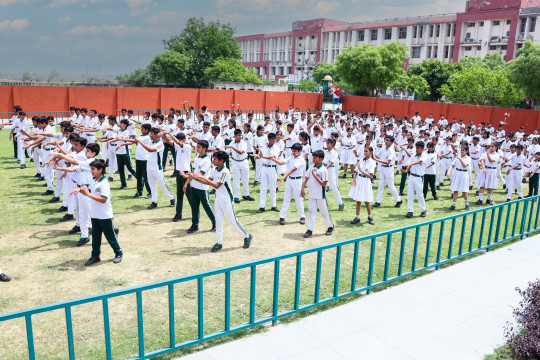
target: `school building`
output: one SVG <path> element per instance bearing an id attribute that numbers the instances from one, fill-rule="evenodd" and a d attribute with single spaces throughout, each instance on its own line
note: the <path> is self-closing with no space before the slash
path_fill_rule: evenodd
<path id="1" fill-rule="evenodd" d="M 319 62 L 328 63 L 335 63 L 337 55 L 350 46 L 356 46 L 364 44 L 379 45 L 397 41 L 409 48 L 409 57 L 406 62 L 406 66 L 417 64 L 426 59 L 438 59 L 445 62 L 457 61 L 464 56 L 484 56 L 488 53 L 495 52 L 500 53 L 507 62 L 516 57 L 516 52 L 527 39 L 540 43 L 540 28 L 536 26 L 537 18 L 540 13 L 540 0 L 467 0 L 464 13 L 435 15 L 386 20 L 351 23 L 323 18 L 311 20 L 293 22 L 291 31 L 286 32 L 243 36 L 237 38 L 241 47 L 243 62 L 246 67 L 254 67 L 262 79 L 277 80 L 281 78 L 311 78 L 314 65 Z"/>

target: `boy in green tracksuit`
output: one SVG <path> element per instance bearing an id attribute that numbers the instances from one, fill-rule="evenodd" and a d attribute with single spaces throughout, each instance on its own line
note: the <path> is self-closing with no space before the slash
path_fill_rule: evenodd
<path id="1" fill-rule="evenodd" d="M 210 159 L 206 152 L 209 146 L 208 141 L 204 140 L 198 141 L 196 150 L 198 155 L 194 161 L 193 172 L 187 174 L 187 180 L 182 190 L 187 194 L 188 186 L 192 186 L 189 193 L 192 212 L 192 226 L 187 231 L 188 235 L 199 230 L 200 207 L 201 203 L 212 223 L 212 227 L 211 231 L 215 231 L 216 225 L 214 210 L 208 198 L 208 192 L 209 186 L 198 181 L 195 179 L 199 176 L 209 177 L 212 167 Z"/>
<path id="2" fill-rule="evenodd" d="M 142 146 L 137 146 L 135 155 L 136 161 L 136 168 L 135 170 L 137 182 L 137 190 L 134 196 L 136 198 L 142 196 L 144 187 L 146 188 L 148 194 L 146 198 L 151 198 L 151 191 L 148 180 L 147 171 L 148 151 Z M 149 146 L 152 141 L 150 138 L 149 133 L 152 128 L 150 124 L 143 124 L 141 127 L 141 136 L 139 137 L 140 141 Z M 117 146 L 125 146 L 127 147 L 133 144 L 137 143 L 138 139 L 124 139 L 125 143 L 124 143 Z"/>
<path id="3" fill-rule="evenodd" d="M 130 155 L 127 146 L 118 146 L 116 151 L 116 155 L 118 170 L 120 176 L 121 184 L 120 190 L 124 190 L 127 189 L 127 185 L 125 175 L 125 167 L 131 174 L 136 176 L 136 171 L 132 168 L 131 163 Z M 128 128 L 129 124 L 129 120 L 124 119 L 120 121 L 120 130 L 117 137 L 109 141 L 112 142 L 121 142 L 120 144 L 124 143 L 126 139 L 129 139 L 129 132 Z"/>

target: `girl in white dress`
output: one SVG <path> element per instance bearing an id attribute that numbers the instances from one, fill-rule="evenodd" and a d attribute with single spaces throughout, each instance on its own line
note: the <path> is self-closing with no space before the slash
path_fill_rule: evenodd
<path id="1" fill-rule="evenodd" d="M 369 224 L 374 224 L 374 220 L 371 214 L 371 208 L 370 203 L 373 202 L 373 192 L 371 180 L 375 171 L 376 164 L 372 157 L 373 155 L 373 148 L 367 145 L 364 149 L 364 158 L 358 162 L 354 169 L 352 186 L 348 194 L 352 199 L 356 201 L 356 217 L 350 222 L 355 225 L 361 221 L 359 216 L 361 204 L 363 201 L 367 209 Z"/>
<path id="2" fill-rule="evenodd" d="M 491 198 L 494 189 L 498 187 L 497 170 L 497 164 L 499 159 L 499 155 L 497 152 L 497 145 L 494 143 L 492 143 L 486 152 L 482 154 L 478 162 L 479 166 L 482 170 L 476 180 L 476 184 L 479 188 L 479 199 L 476 203 L 476 205 L 482 205 L 483 201 L 484 189 L 487 189 L 488 197 L 486 204 L 493 205 Z"/>
<path id="3" fill-rule="evenodd" d="M 283 135 L 281 131 L 277 131 L 276 135 L 277 139 L 276 145 L 277 145 L 280 150 L 280 153 L 277 160 L 284 161 L 285 143 L 283 140 Z M 285 165 L 277 165 L 277 173 L 281 175 L 285 174 L 286 173 L 286 169 Z"/>
<path id="4" fill-rule="evenodd" d="M 357 162 L 356 158 L 354 154 L 354 149 L 356 146 L 356 139 L 353 135 L 353 129 L 349 127 L 347 130 L 347 136 L 345 136 L 339 141 L 342 146 L 342 151 L 343 151 L 342 155 L 341 162 L 344 166 L 343 178 L 346 178 L 347 171 L 350 164 L 351 173 L 355 172 L 354 171 L 354 166 Z"/>
<path id="5" fill-rule="evenodd" d="M 469 210 L 468 192 L 469 188 L 471 159 L 468 152 L 468 145 L 462 145 L 460 151 L 460 156 L 455 158 L 447 173 L 447 178 L 451 179 L 450 189 L 453 193 L 453 203 L 449 210 L 456 210 L 456 203 L 459 193 L 462 192 L 465 203 L 465 210 Z"/>

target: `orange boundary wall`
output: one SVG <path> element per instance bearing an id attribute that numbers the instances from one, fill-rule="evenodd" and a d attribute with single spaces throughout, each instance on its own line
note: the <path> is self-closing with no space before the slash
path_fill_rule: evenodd
<path id="1" fill-rule="evenodd" d="M 241 91 L 226 90 L 166 88 L 94 87 L 48 87 L 26 86 L 0 86 L 0 112 L 12 112 L 13 105 L 19 105 L 27 112 L 45 112 L 68 111 L 70 106 L 83 107 L 94 109 L 107 114 L 111 114 L 115 111 L 122 108 L 140 110 L 168 109 L 172 107 L 182 109 L 182 102 L 187 100 L 191 105 L 198 109 L 205 105 L 210 109 L 232 109 L 232 104 L 240 104 L 243 109 L 273 109 L 278 106 L 282 109 L 288 109 L 290 105 L 304 109 L 309 108 L 313 110 L 322 108 L 322 94 L 281 92 Z"/>
<path id="2" fill-rule="evenodd" d="M 520 126 L 524 126 L 526 132 L 531 132 L 536 128 L 540 128 L 540 111 L 516 109 L 478 106 L 432 102 L 405 100 L 382 98 L 351 96 L 345 96 L 343 107 L 344 111 L 370 112 L 380 114 L 393 114 L 400 117 L 405 116 L 413 116 L 417 110 L 420 116 L 425 119 L 431 112 L 437 121 L 443 113 L 448 120 L 455 118 L 463 119 L 467 126 L 472 119 L 476 125 L 482 122 L 491 122 L 496 129 L 501 121 L 506 122 L 505 129 L 513 131 L 518 131 Z"/>

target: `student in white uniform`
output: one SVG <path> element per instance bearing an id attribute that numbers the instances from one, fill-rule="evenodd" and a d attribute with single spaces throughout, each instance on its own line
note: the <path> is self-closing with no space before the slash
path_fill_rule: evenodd
<path id="1" fill-rule="evenodd" d="M 453 194 L 453 202 L 450 208 L 452 211 L 456 209 L 456 204 L 459 192 L 461 192 L 465 201 L 465 210 L 469 210 L 468 192 L 469 190 L 469 178 L 470 174 L 469 169 L 471 166 L 471 159 L 468 153 L 468 145 L 462 145 L 460 151 L 460 156 L 458 156 L 454 159 L 453 163 L 449 169 L 447 174 L 447 178 L 451 179 L 450 189 Z"/>
<path id="2" fill-rule="evenodd" d="M 25 144 L 24 141 L 30 131 L 30 124 L 26 116 L 26 112 L 20 110 L 18 120 L 12 124 L 11 129 L 10 138 L 14 134 L 16 134 L 17 146 L 17 152 L 18 160 L 21 169 L 26 169 L 25 160 L 25 152 L 23 148 Z"/>
<path id="3" fill-rule="evenodd" d="M 368 215 L 368 223 L 374 226 L 374 220 L 371 214 L 371 202 L 373 202 L 373 192 L 371 180 L 375 172 L 376 164 L 372 157 L 373 153 L 373 149 L 370 145 L 363 148 L 364 157 L 359 161 L 354 170 L 353 181 L 349 193 L 349 197 L 356 201 L 356 217 L 351 222 L 351 224 L 356 224 L 360 222 L 360 218 L 359 215 L 362 202 L 365 204 Z"/>
<path id="4" fill-rule="evenodd" d="M 394 200 L 396 201 L 395 208 L 401 207 L 403 201 L 398 194 L 394 182 L 394 176 L 393 163 L 395 159 L 394 142 L 394 136 L 385 136 L 385 146 L 381 149 L 377 155 L 373 154 L 373 159 L 378 163 L 380 176 L 377 194 L 376 201 L 373 207 L 377 207 L 381 206 L 381 203 L 385 186 L 387 185 Z"/>
<path id="5" fill-rule="evenodd" d="M 255 199 L 249 195 L 249 164 L 247 151 L 248 147 L 246 141 L 243 141 L 242 132 L 239 128 L 234 131 L 232 142 L 228 145 L 224 146 L 229 153 L 230 151 L 231 161 L 231 166 L 234 182 L 234 202 L 240 204 L 241 184 L 243 188 L 243 195 L 242 199 L 248 201 L 254 201 Z"/>
<path id="6" fill-rule="evenodd" d="M 278 184 L 280 188 L 285 180 L 286 180 L 285 192 L 281 209 L 279 221 L 280 225 L 285 225 L 285 220 L 292 197 L 294 196 L 297 212 L 300 219 L 300 224 L 305 224 L 305 212 L 303 199 L 300 194 L 302 185 L 302 179 L 305 166 L 305 161 L 302 155 L 302 150 L 303 146 L 299 143 L 296 143 L 291 146 L 291 156 L 287 157 L 283 162 L 286 168 L 286 172 L 283 176 Z"/>
<path id="7" fill-rule="evenodd" d="M 176 153 L 176 161 L 175 166 L 177 191 L 176 192 L 176 213 L 172 221 L 177 222 L 182 219 L 183 211 L 183 204 L 184 194 L 185 194 L 189 204 L 189 193 L 190 189 L 188 188 L 186 194 L 183 189 L 183 188 L 187 181 L 187 175 L 191 170 L 191 153 L 192 147 L 187 144 L 186 136 L 183 132 L 179 132 L 174 136 L 170 133 L 166 132 L 164 135 L 163 140 L 168 143 L 174 145 Z"/>
<path id="8" fill-rule="evenodd" d="M 423 194 L 425 199 L 427 197 L 427 193 L 430 188 L 434 200 L 438 200 L 436 189 L 436 170 L 437 158 L 438 156 L 433 143 L 428 141 L 427 145 L 427 149 L 426 156 L 427 156 L 425 173 L 424 178 L 424 187 Z"/>
<path id="9" fill-rule="evenodd" d="M 354 154 L 354 150 L 356 146 L 356 138 L 353 134 L 353 129 L 349 127 L 346 131 L 347 131 L 347 135 L 340 139 L 340 143 L 342 147 L 342 152 L 341 163 L 343 164 L 344 168 L 343 178 L 346 178 L 348 168 L 350 167 L 352 173 L 357 162 L 357 158 Z"/>
<path id="10" fill-rule="evenodd" d="M 265 211 L 266 197 L 268 190 L 270 193 L 271 210 L 279 212 L 276 201 L 277 169 L 276 169 L 279 162 L 278 158 L 280 150 L 275 143 L 276 141 L 276 135 L 273 133 L 268 133 L 267 138 L 268 144 L 261 149 L 259 147 L 259 152 L 254 158 L 262 160 L 261 179 L 260 193 L 259 208 L 256 213 L 261 213 Z"/>
<path id="11" fill-rule="evenodd" d="M 86 267 L 100 262 L 101 244 L 102 235 L 104 235 L 116 255 L 113 260 L 114 265 L 122 262 L 123 252 L 117 240 L 118 228 L 114 228 L 113 219 L 113 211 L 111 203 L 111 190 L 105 174 L 106 165 L 104 160 L 94 160 L 89 164 L 91 173 L 93 177 L 92 185 L 88 189 L 88 186 L 83 186 L 74 190 L 74 192 L 87 197 L 89 204 L 89 211 L 92 227 L 92 251 L 91 256 L 85 264 Z"/>
<path id="12" fill-rule="evenodd" d="M 493 142 L 489 147 L 487 152 L 483 153 L 480 158 L 479 163 L 482 170 L 480 174 L 476 180 L 476 184 L 479 188 L 479 198 L 476 203 L 476 205 L 482 205 L 483 201 L 484 189 L 487 189 L 488 198 L 485 204 L 493 205 L 491 198 L 492 197 L 493 189 L 497 188 L 498 184 L 497 175 L 497 164 L 499 159 L 499 155 L 497 152 L 497 145 Z"/>
<path id="13" fill-rule="evenodd" d="M 243 248 L 249 248 L 252 240 L 253 236 L 247 232 L 239 222 L 234 210 L 233 197 L 230 184 L 231 178 L 230 172 L 225 165 L 227 154 L 223 151 L 219 151 L 214 154 L 213 159 L 214 167 L 209 177 L 200 174 L 194 178 L 204 184 L 210 185 L 216 189 L 216 195 L 214 204 L 216 223 L 216 231 L 217 243 L 212 247 L 211 251 L 216 252 L 222 249 L 223 230 L 224 220 L 226 218 L 234 229 L 243 237 L 244 243 Z"/>
<path id="14" fill-rule="evenodd" d="M 418 141 L 415 145 L 417 153 L 410 158 L 405 170 L 400 170 L 403 172 L 405 171 L 410 173 L 407 194 L 407 213 L 406 217 L 409 218 L 413 217 L 414 203 L 414 198 L 416 195 L 421 211 L 420 217 L 426 217 L 426 209 L 425 200 L 423 194 L 423 180 L 425 171 L 427 156 L 423 153 L 424 149 L 424 141 Z"/>
<path id="15" fill-rule="evenodd" d="M 149 146 L 140 138 L 136 139 L 137 143 L 143 147 L 148 152 L 147 169 L 147 176 L 150 188 L 150 192 L 152 197 L 152 202 L 148 207 L 148 209 L 152 209 L 157 208 L 158 197 L 157 192 L 157 185 L 159 184 L 163 191 L 170 201 L 170 206 L 175 207 L 175 198 L 165 181 L 163 174 L 163 163 L 162 161 L 164 146 L 161 136 L 161 131 L 158 127 L 151 128 L 150 135 L 151 142 Z"/>
<path id="16" fill-rule="evenodd" d="M 511 197 L 514 190 L 517 190 L 518 199 L 522 199 L 522 181 L 523 167 L 526 160 L 522 153 L 523 151 L 523 145 L 516 145 L 516 153 L 509 159 L 510 166 L 506 172 L 506 177 L 507 181 L 506 183 L 507 197 L 507 201 L 511 201 Z"/>
<path id="17" fill-rule="evenodd" d="M 439 153 L 440 163 L 440 167 L 441 171 L 439 181 L 439 186 L 443 186 L 444 180 L 446 176 L 448 170 L 452 164 L 454 156 L 454 150 L 452 147 L 452 137 L 446 137 L 445 143 L 441 148 Z"/>
<path id="18" fill-rule="evenodd" d="M 264 159 L 256 156 L 255 154 L 259 153 L 266 146 L 268 142 L 267 135 L 264 134 L 264 128 L 261 124 L 257 128 L 255 136 L 253 138 L 253 144 L 255 163 L 255 174 L 254 185 L 257 186 L 261 177 L 261 172 L 263 167 Z"/>
<path id="19" fill-rule="evenodd" d="M 341 197 L 339 190 L 338 181 L 338 174 L 335 170 L 339 165 L 339 157 L 338 152 L 334 149 L 337 140 L 330 138 L 326 140 L 326 150 L 324 150 L 325 155 L 323 163 L 326 168 L 327 166 L 328 174 L 328 186 L 332 191 L 334 195 L 335 200 L 338 205 L 338 211 L 344 211 L 344 204 Z"/>
<path id="20" fill-rule="evenodd" d="M 305 189 L 307 185 L 309 195 L 308 202 L 308 217 L 307 230 L 303 237 L 308 239 L 312 234 L 314 229 L 317 212 L 318 209 L 327 227 L 326 235 L 331 235 L 334 229 L 334 226 L 331 220 L 326 198 L 327 172 L 327 168 L 323 165 L 324 153 L 321 149 L 313 153 L 313 163 L 308 169 L 304 177 L 301 190 L 301 197 L 305 199 Z"/>

